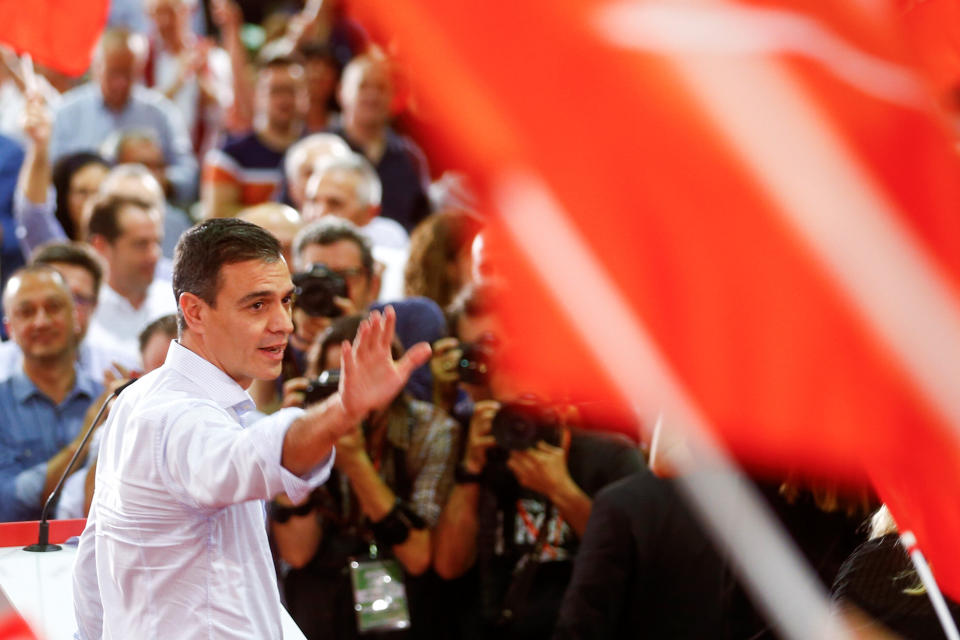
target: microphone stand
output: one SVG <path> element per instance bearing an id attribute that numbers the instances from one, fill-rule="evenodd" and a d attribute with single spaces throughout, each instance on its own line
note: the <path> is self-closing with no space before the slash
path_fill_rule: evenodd
<path id="1" fill-rule="evenodd" d="M 23 551 L 36 552 L 44 552 L 57 551 L 62 548 L 58 545 L 49 543 L 49 529 L 48 512 L 59 496 L 67 478 L 73 470 L 80 455 L 110 402 L 138 379 L 134 378 L 114 390 L 103 403 L 91 424 L 88 428 L 57 484 L 44 503 L 39 524 L 38 542 L 25 547 Z"/>

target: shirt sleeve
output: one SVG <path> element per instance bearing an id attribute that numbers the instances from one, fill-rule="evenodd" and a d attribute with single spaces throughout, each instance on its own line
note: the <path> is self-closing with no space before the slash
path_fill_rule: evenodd
<path id="1" fill-rule="evenodd" d="M 422 517 L 431 528 L 436 525 L 453 484 L 456 461 L 456 454 L 459 450 L 459 429 L 455 421 L 444 413 L 437 411 L 433 416 L 431 428 L 423 449 L 426 455 L 424 464 L 418 472 L 411 491 L 411 502 L 416 513 Z"/>
<path id="2" fill-rule="evenodd" d="M 302 414 L 302 409 L 288 408 L 263 418 L 244 429 L 222 409 L 208 405 L 190 407 L 172 417 L 159 432 L 158 467 L 167 489 L 184 502 L 198 508 L 218 509 L 229 505 L 257 499 L 267 500 L 285 492 L 295 503 L 304 500 L 314 488 L 326 481 L 333 463 L 333 453 L 304 477 L 296 476 L 281 465 L 283 442 L 287 430 L 294 420 Z"/>
<path id="3" fill-rule="evenodd" d="M 66 240 L 67 237 L 62 226 L 55 216 L 55 192 L 52 186 L 48 188 L 46 199 L 43 203 L 32 203 L 18 189 L 14 194 L 14 215 L 16 222 L 16 232 L 19 244 L 24 257 L 28 259 L 36 247 L 48 242 Z"/>
<path id="4" fill-rule="evenodd" d="M 37 518 L 41 506 L 40 500 L 46 477 L 46 462 L 42 462 L 22 470 L 18 470 L 15 461 L 11 460 L 0 460 L 0 522 L 6 522 L 32 520 Z"/>

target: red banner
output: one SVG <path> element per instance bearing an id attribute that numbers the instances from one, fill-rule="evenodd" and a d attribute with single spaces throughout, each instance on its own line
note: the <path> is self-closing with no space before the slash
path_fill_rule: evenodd
<path id="1" fill-rule="evenodd" d="M 78 76 L 86 72 L 89 67 L 94 47 L 106 24 L 109 4 L 108 0 L 6 0 L 0 3 L 0 42 L 10 47 L 18 54 L 30 53 L 36 63 L 72 76 Z"/>

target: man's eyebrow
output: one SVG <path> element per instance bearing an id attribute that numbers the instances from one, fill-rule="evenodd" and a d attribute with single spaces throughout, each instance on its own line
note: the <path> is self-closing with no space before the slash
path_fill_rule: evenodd
<path id="1" fill-rule="evenodd" d="M 273 296 L 275 292 L 272 290 L 261 290 L 249 293 L 242 297 L 238 302 L 239 306 L 255 300 Z M 295 289 L 292 287 L 280 297 L 288 297 L 294 294 Z"/>

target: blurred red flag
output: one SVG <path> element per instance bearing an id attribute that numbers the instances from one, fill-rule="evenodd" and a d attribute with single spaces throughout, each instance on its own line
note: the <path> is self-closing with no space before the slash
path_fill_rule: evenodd
<path id="1" fill-rule="evenodd" d="M 94 46 L 105 26 L 108 14 L 109 0 L 2 0 L 0 4 L 0 42 L 10 47 L 18 54 L 29 53 L 37 63 L 72 76 L 79 76 L 89 68 Z"/>
<path id="2" fill-rule="evenodd" d="M 957 92 L 960 88 L 960 0 L 898 0 L 899 20 L 904 26 L 918 60 L 925 69 L 938 90 Z"/>
<path id="3" fill-rule="evenodd" d="M 373 32 L 392 33 L 436 137 L 427 145 L 469 169 L 497 218 L 492 234 L 511 287 L 504 315 L 517 349 L 514 363 L 531 391 L 613 398 L 647 415 L 682 398 L 747 464 L 805 469 L 847 479 L 868 475 L 904 529 L 913 529 L 945 590 L 960 600 L 959 512 L 960 454 L 956 440 L 960 423 L 960 172 L 944 123 L 933 113 L 929 87 L 919 75 L 895 6 L 801 0 L 688 3 L 617 0 L 460 3 L 426 0 L 397 5 L 379 0 L 355 0 L 351 6 Z"/>

